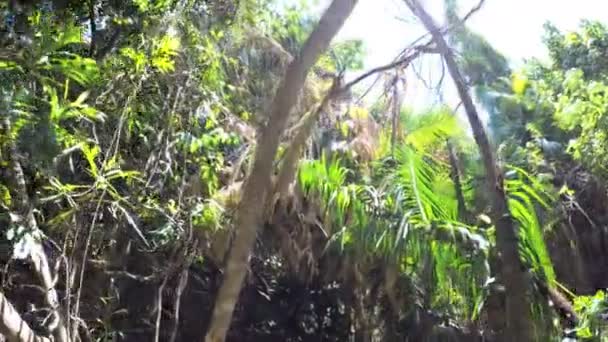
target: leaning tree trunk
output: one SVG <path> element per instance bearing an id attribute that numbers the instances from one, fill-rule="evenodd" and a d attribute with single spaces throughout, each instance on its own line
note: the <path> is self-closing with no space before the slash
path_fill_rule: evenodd
<path id="1" fill-rule="evenodd" d="M 392 86 L 392 99 L 393 103 L 392 112 L 391 142 L 391 155 L 394 156 L 394 152 L 397 141 L 398 136 L 400 129 L 400 116 L 402 104 L 402 99 L 401 95 L 399 91 L 399 86 L 400 78 L 399 72 L 397 69 Z"/>
<path id="2" fill-rule="evenodd" d="M 468 87 L 457 65 L 454 55 L 434 21 L 417 0 L 405 0 L 408 6 L 432 35 L 438 50 L 447 64 L 448 71 L 453 79 L 463 104 L 477 144 L 481 154 L 490 186 L 491 206 L 491 212 L 496 228 L 496 243 L 502 258 L 502 275 L 506 291 L 506 309 L 507 327 L 505 340 L 512 341 L 533 341 L 532 320 L 527 299 L 527 279 L 518 252 L 518 235 L 513 221 L 510 216 L 507 199 L 501 174 L 495 160 L 489 141 L 469 92 Z"/>
<path id="3" fill-rule="evenodd" d="M 258 230 L 266 202 L 266 198 L 272 186 L 271 177 L 273 163 L 278 147 L 280 137 L 285 128 L 288 116 L 296 102 L 299 94 L 303 87 L 309 70 L 316 62 L 318 58 L 328 47 L 331 41 L 355 7 L 357 0 L 334 0 L 324 14 L 306 42 L 298 58 L 291 62 L 282 80 L 274 97 L 267 123 L 262 129 L 257 144 L 254 163 L 244 188 L 242 198 L 236 213 L 235 229 L 236 233 L 232 248 L 228 256 L 223 281 L 216 298 L 213 314 L 205 340 L 209 342 L 219 342 L 224 341 L 229 328 L 233 313 L 247 270 L 248 261 Z"/>
<path id="4" fill-rule="evenodd" d="M 320 116 L 329 106 L 334 97 L 339 93 L 335 80 L 334 83 L 329 91 L 323 99 L 320 105 L 313 111 L 304 116 L 296 128 L 296 133 L 290 143 L 285 152 L 284 157 L 274 190 L 274 193 L 280 201 L 287 197 L 289 186 L 295 178 L 299 159 L 303 149 L 313 130 L 315 123 Z"/>

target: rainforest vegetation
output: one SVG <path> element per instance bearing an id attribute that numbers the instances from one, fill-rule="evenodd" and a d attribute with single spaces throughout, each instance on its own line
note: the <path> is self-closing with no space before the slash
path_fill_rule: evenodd
<path id="1" fill-rule="evenodd" d="M 386 57 L 386 65 L 366 69 L 364 41 L 334 39 L 359 0 L 332 0 L 319 12 L 305 1 L 239 0 L 13 0 L 0 3 L 0 342 L 181 341 L 608 341 L 608 84 L 608 25 L 584 20 L 576 31 L 566 32 L 546 23 L 543 41 L 549 58 L 530 58 L 516 67 L 467 23 L 472 16 L 484 16 L 484 0 L 469 9 L 456 0 L 443 0 L 443 13 L 428 14 L 429 0 L 399 0 L 407 16 L 427 33 L 410 42 L 386 32 L 387 44 L 403 44 L 400 55 Z M 460 104 L 455 107 L 446 102 L 423 109 L 408 106 L 406 99 L 415 62 L 434 59 L 444 82 L 453 88 Z"/>

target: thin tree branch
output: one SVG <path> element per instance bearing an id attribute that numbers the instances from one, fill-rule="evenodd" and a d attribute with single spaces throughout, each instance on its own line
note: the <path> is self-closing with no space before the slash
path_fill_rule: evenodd
<path id="1" fill-rule="evenodd" d="M 427 32 L 416 39 L 412 42 L 399 53 L 392 63 L 372 70 L 367 74 L 362 75 L 361 79 L 352 82 L 351 87 L 355 84 L 372 75 L 380 72 L 385 71 L 400 65 L 400 61 L 403 59 L 403 55 L 412 49 L 415 49 L 418 43 L 431 35 L 431 33 Z M 463 24 L 472 17 L 472 15 L 479 11 L 482 7 L 485 1 L 486 0 L 480 0 L 480 2 L 469 11 L 464 17 L 454 24 L 438 29 L 443 35 L 460 25 Z M 360 103 L 362 99 L 366 97 L 375 86 L 379 80 L 380 76 L 378 76 L 374 81 L 358 99 L 356 102 Z M 430 42 L 419 46 L 421 48 L 427 47 L 429 50 L 424 52 L 436 53 L 435 49 L 431 48 L 432 40 Z"/>
<path id="2" fill-rule="evenodd" d="M 157 313 L 155 323 L 155 337 L 154 341 L 159 342 L 160 340 L 160 332 L 161 320 L 163 308 L 162 309 L 163 303 L 163 292 L 166 285 L 168 281 L 168 275 L 166 275 L 158 289 L 157 294 L 157 303 L 156 307 Z"/>
<path id="3" fill-rule="evenodd" d="M 443 59 L 441 61 L 441 74 L 440 78 L 435 87 L 436 90 L 440 97 L 443 103 L 443 96 L 441 93 L 441 89 L 445 78 L 446 72 L 445 63 Z"/>
<path id="4" fill-rule="evenodd" d="M 480 0 L 477 5 L 471 8 L 467 14 L 460 19 L 457 25 L 461 25 L 463 24 L 470 19 L 470 17 L 480 10 L 483 6 L 485 2 L 485 0 Z M 454 27 L 450 27 L 451 30 Z"/>
<path id="5" fill-rule="evenodd" d="M 421 69 L 420 71 L 417 67 L 416 69 L 416 63 L 412 64 L 412 70 L 418 79 L 419 80 L 423 83 L 424 87 L 429 90 L 432 90 L 433 88 L 426 80 L 421 73 Z"/>
<path id="6" fill-rule="evenodd" d="M 188 282 L 188 275 L 189 277 L 188 267 L 186 266 L 182 271 L 180 275 L 178 286 L 177 288 L 175 301 L 174 306 L 174 324 L 169 342 L 176 342 L 177 335 L 179 328 L 180 309 L 181 303 L 181 298 L 184 290 Z"/>
<path id="7" fill-rule="evenodd" d="M 430 42 L 420 46 L 413 47 L 414 51 L 411 55 L 408 55 L 386 65 L 374 68 L 368 71 L 349 82 L 342 87 L 343 91 L 347 90 L 351 88 L 355 85 L 361 82 L 369 77 L 382 72 L 393 69 L 397 67 L 404 67 L 408 65 L 415 59 L 423 52 L 430 52 L 434 51 L 430 48 Z"/>

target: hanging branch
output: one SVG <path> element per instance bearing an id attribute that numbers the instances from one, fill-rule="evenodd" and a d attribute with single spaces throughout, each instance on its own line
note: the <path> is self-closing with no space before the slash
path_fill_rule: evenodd
<path id="1" fill-rule="evenodd" d="M 450 25 L 450 29 L 454 28 L 457 25 L 461 25 L 463 24 L 470 19 L 470 17 L 480 10 L 483 6 L 485 2 L 485 0 L 480 0 L 477 5 L 471 8 L 468 13 L 464 15 L 455 25 L 451 26 Z"/>
<path id="2" fill-rule="evenodd" d="M 408 65 L 423 53 L 433 53 L 437 51 L 431 47 L 431 42 L 425 44 L 412 47 L 413 52 L 403 57 L 399 58 L 395 61 L 383 66 L 378 67 L 370 70 L 359 76 L 353 80 L 344 85 L 343 89 L 347 90 L 353 87 L 353 86 L 374 75 L 382 72 L 397 68 L 402 68 Z"/>
<path id="3" fill-rule="evenodd" d="M 519 257 L 519 239 L 514 222 L 511 218 L 501 172 L 498 167 L 486 133 L 473 101 L 469 93 L 469 89 L 459 69 L 453 53 L 433 19 L 420 4 L 417 0 L 404 0 L 412 12 L 416 15 L 431 34 L 453 80 L 460 96 L 483 161 L 490 186 L 489 191 L 491 199 L 491 212 L 496 228 L 496 243 L 502 258 L 502 272 L 501 277 L 506 289 L 506 317 L 507 323 L 506 336 L 508 340 L 517 341 L 532 341 L 534 335 L 527 296 L 528 290 L 528 282 L 523 265 Z"/>

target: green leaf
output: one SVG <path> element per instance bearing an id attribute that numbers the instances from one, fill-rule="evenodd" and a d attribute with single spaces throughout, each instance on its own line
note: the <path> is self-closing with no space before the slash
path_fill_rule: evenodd
<path id="1" fill-rule="evenodd" d="M 81 93 L 75 101 L 71 103 L 72 106 L 77 107 L 81 106 L 88 97 L 90 93 L 89 91 L 84 91 L 86 92 Z"/>
<path id="2" fill-rule="evenodd" d="M 0 203 L 1 203 L 7 207 L 11 207 L 12 202 L 12 198 L 9 191 L 8 187 L 7 187 L 2 184 L 0 184 Z"/>
<path id="3" fill-rule="evenodd" d="M 520 96 L 524 95 L 524 93 L 528 85 L 528 81 L 527 77 L 523 74 L 519 73 L 514 73 L 512 77 L 512 89 L 515 94 Z"/>
<path id="4" fill-rule="evenodd" d="M 89 167 L 89 169 L 93 177 L 97 178 L 100 176 L 96 161 L 96 157 L 100 154 L 100 149 L 97 145 L 93 145 L 91 148 L 88 144 L 83 144 L 82 146 L 82 150 L 88 163 Z"/>
<path id="5" fill-rule="evenodd" d="M 100 75 L 98 66 L 95 60 L 88 58 L 84 58 L 76 54 L 65 52 L 58 52 L 40 59 L 36 65 L 42 70 L 46 70 L 58 72 L 63 74 L 81 85 L 91 85 L 98 81 Z"/>
<path id="6" fill-rule="evenodd" d="M 16 70 L 23 71 L 23 70 L 20 65 L 12 61 L 8 61 L 0 60 L 0 71 L 7 70 Z"/>
<path id="7" fill-rule="evenodd" d="M 153 50 L 151 56 L 151 65 L 155 68 L 162 73 L 167 73 L 174 70 L 174 57 L 178 54 L 180 46 L 180 42 L 179 38 L 167 35 L 165 35 L 159 41 L 155 41 Z"/>

